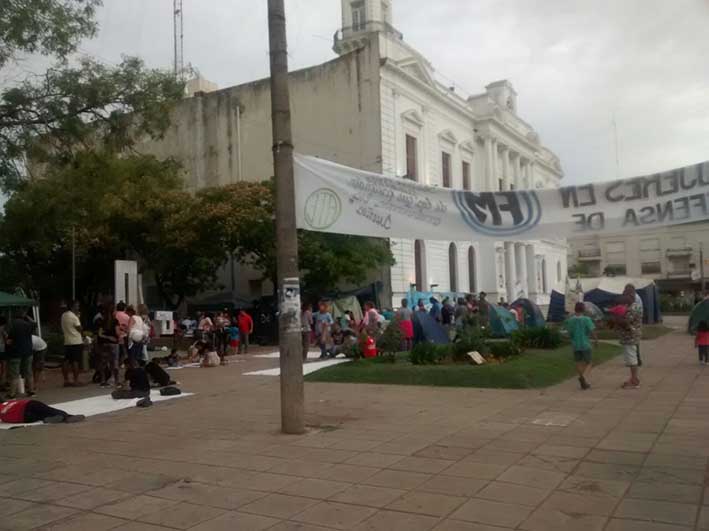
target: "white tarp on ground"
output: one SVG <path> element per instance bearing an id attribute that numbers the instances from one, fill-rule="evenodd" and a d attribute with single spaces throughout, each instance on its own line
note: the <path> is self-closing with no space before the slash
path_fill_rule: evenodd
<path id="1" fill-rule="evenodd" d="M 709 162 L 648 176 L 553 189 L 486 192 L 463 191 L 423 185 L 403 178 L 392 178 L 343 166 L 310 156 L 296 155 L 295 163 L 297 227 L 306 230 L 388 238 L 394 237 L 439 240 L 513 239 L 517 240 L 551 238 L 559 239 L 605 232 L 624 232 L 709 219 Z"/>
<path id="2" fill-rule="evenodd" d="M 113 412 L 133 407 L 135 407 L 139 399 L 127 399 L 115 400 L 109 395 L 101 395 L 62 403 L 50 404 L 54 408 L 62 410 L 72 415 L 84 415 L 88 417 L 101 414 Z M 183 393 L 179 395 L 167 396 L 160 395 L 159 390 L 155 389 L 151 391 L 151 399 L 154 403 L 182 397 L 192 396 L 194 393 Z M 23 424 L 14 424 L 0 422 L 0 429 L 10 429 L 25 426 L 44 425 L 43 423 Z"/>
<path id="3" fill-rule="evenodd" d="M 311 362 L 303 364 L 303 374 L 306 375 L 315 372 L 324 368 L 352 361 L 351 359 L 344 358 L 346 359 L 330 359 L 321 361 Z M 280 376 L 280 367 L 275 368 L 255 371 L 244 373 L 244 375 L 265 376 Z"/>

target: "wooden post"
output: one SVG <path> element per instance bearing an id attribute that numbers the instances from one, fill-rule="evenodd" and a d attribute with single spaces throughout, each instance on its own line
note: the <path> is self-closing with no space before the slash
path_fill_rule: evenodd
<path id="1" fill-rule="evenodd" d="M 268 13 L 270 56 L 273 145 L 276 205 L 277 274 L 279 301 L 280 380 L 281 388 L 281 419 L 283 433 L 298 434 L 305 432 L 304 409 L 304 391 L 302 361 L 302 337 L 300 317 L 300 285 L 298 265 L 298 248 L 295 213 L 295 195 L 288 70 L 285 9 L 283 0 L 268 0 Z"/>

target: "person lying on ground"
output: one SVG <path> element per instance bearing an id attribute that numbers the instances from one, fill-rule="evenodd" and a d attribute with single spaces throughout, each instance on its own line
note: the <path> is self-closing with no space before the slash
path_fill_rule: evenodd
<path id="1" fill-rule="evenodd" d="M 85 419 L 84 415 L 71 415 L 61 410 L 53 408 L 37 400 L 23 399 L 19 400 L 10 400 L 0 404 L 0 421 L 4 423 L 12 423 L 16 424 L 42 422 L 49 424 L 64 423 L 74 423 L 82 421 Z"/>

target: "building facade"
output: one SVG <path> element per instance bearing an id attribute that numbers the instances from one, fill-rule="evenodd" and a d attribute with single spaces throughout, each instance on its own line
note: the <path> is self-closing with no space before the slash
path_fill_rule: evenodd
<path id="1" fill-rule="evenodd" d="M 695 291 L 700 289 L 702 273 L 706 276 L 709 272 L 709 223 L 698 222 L 627 234 L 612 234 L 599 236 L 577 237 L 569 240 L 568 253 L 568 262 L 585 276 L 597 277 L 605 274 L 624 275 L 635 278 L 653 278 L 663 292 Z"/>
<path id="2" fill-rule="evenodd" d="M 482 191 L 558 187 L 563 175 L 558 157 L 541 144 L 538 134 L 517 113 L 517 93 L 507 80 L 490 83 L 481 94 L 465 97 L 438 80 L 434 68 L 420 53 L 408 45 L 393 25 L 393 0 L 342 0 L 342 28 L 335 33 L 334 50 L 339 56 L 331 62 L 291 73 L 291 96 L 295 150 L 358 168 L 436 186 Z M 389 271 L 375 273 L 393 306 L 414 286 L 423 291 L 456 292 L 487 292 L 491 300 L 513 300 L 522 295 L 546 305 L 552 289 L 562 289 L 566 281 L 567 249 L 565 241 L 495 242 L 419 240 L 414 233 L 409 239 L 393 239 L 390 243 L 396 263 Z M 144 144 L 144 149 L 160 156 L 179 156 L 191 188 L 232 183 L 241 180 L 264 180 L 272 175 L 270 96 L 268 79 L 212 92 L 197 92 L 177 106 L 170 129 L 163 140 Z M 241 270 L 235 288 L 244 297 L 260 295 L 253 272 Z"/>

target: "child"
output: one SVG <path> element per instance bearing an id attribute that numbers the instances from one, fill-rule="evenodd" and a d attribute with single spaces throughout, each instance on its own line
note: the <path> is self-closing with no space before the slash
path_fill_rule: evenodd
<path id="1" fill-rule="evenodd" d="M 698 349 L 700 364 L 706 365 L 709 360 L 709 322 L 702 320 L 698 324 L 695 341 L 695 345 Z"/>
<path id="2" fill-rule="evenodd" d="M 230 355 L 234 355 L 237 353 L 240 341 L 240 333 L 238 325 L 238 322 L 235 320 L 231 322 L 231 323 L 227 330 L 228 338 L 229 336 L 229 343 Z"/>
<path id="3" fill-rule="evenodd" d="M 567 319 L 564 325 L 569 334 L 572 343 L 580 387 L 584 390 L 590 389 L 590 385 L 587 380 L 587 376 L 591 369 L 592 357 L 590 338 L 593 337 L 594 343 L 598 344 L 595 331 L 595 326 L 591 318 L 585 315 L 585 308 L 584 303 L 580 302 L 575 304 L 575 315 Z"/>
<path id="4" fill-rule="evenodd" d="M 201 362 L 201 367 L 216 367 L 220 365 L 221 361 L 218 353 L 214 349 L 211 343 L 205 343 L 203 351 L 203 356 Z"/>

